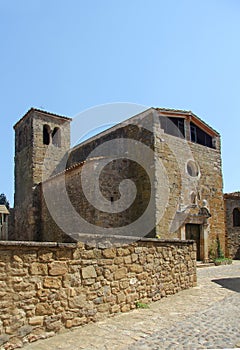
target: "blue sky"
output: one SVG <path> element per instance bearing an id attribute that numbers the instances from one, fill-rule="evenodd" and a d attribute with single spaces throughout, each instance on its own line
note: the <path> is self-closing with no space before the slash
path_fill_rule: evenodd
<path id="1" fill-rule="evenodd" d="M 240 27 L 240 2 L 236 0 L 120 0 L 90 0 L 86 1 L 78 0 L 0 0 L 0 116 L 1 120 L 0 137 L 1 164 L 0 181 L 0 192 L 5 192 L 13 205 L 14 140 L 13 125 L 31 107 L 42 108 L 48 111 L 72 117 L 84 110 L 100 104 L 116 102 L 129 102 L 147 106 L 173 108 L 191 110 L 222 134 L 222 154 L 225 192 L 239 190 L 240 167 L 238 163 L 240 143 L 239 127 L 240 67 L 240 47 L 239 43 Z M 96 119 L 96 127 L 101 126 Z"/>

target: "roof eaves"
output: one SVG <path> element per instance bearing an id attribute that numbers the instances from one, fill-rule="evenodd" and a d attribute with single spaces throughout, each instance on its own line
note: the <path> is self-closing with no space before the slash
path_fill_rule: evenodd
<path id="1" fill-rule="evenodd" d="M 10 214 L 6 206 L 4 205 L 0 205 L 0 213 L 3 214 Z"/>
<path id="2" fill-rule="evenodd" d="M 74 169 L 82 167 L 86 162 L 91 162 L 100 160 L 105 159 L 107 158 L 103 156 L 97 156 L 99 157 L 95 157 L 89 158 L 83 161 L 76 163 L 60 172 L 53 175 L 43 181 L 43 183 L 45 183 L 65 174 L 69 172 Z"/>
<path id="3" fill-rule="evenodd" d="M 181 114 L 192 117 L 196 119 L 204 126 L 208 129 L 212 131 L 212 133 L 213 133 L 219 136 L 220 135 L 218 131 L 217 131 L 209 125 L 194 113 L 190 110 L 171 109 L 169 109 L 171 108 L 156 108 L 157 111 L 161 112 L 177 114 Z"/>
<path id="4" fill-rule="evenodd" d="M 50 112 L 35 108 L 33 108 L 33 107 L 29 109 L 23 116 L 13 127 L 14 129 L 26 118 L 27 118 L 28 115 L 33 112 L 38 112 L 44 114 L 49 115 L 54 117 L 63 119 L 67 121 L 72 121 L 72 118 L 71 118 L 64 116 L 55 114 Z"/>
<path id="5" fill-rule="evenodd" d="M 208 128 L 212 130 L 212 131 L 218 135 L 220 135 L 220 133 L 216 130 L 213 128 L 199 117 L 191 111 L 190 110 L 191 115 L 195 118 L 197 119 Z"/>

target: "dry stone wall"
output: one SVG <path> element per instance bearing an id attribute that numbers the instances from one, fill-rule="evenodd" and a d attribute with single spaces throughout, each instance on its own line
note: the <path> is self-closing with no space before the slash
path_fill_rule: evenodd
<path id="1" fill-rule="evenodd" d="M 196 285 L 196 249 L 194 241 L 162 241 L 155 239 L 145 239 L 133 243 L 129 239 L 129 244 L 101 242 L 80 243 L 76 244 L 23 242 L 0 242 L 0 249 L 0 343 L 1 349 L 11 349 L 22 346 L 26 342 L 32 342 L 41 338 L 49 337 L 60 331 L 85 324 L 119 312 L 125 312 L 135 308 L 138 301 L 147 303 Z"/>

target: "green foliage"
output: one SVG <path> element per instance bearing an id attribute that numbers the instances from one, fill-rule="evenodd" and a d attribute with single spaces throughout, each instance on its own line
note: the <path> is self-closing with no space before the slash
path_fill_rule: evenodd
<path id="1" fill-rule="evenodd" d="M 216 258 L 224 259 L 224 254 L 221 247 L 219 236 L 218 235 L 216 239 L 217 247 L 217 256 Z"/>
<path id="2" fill-rule="evenodd" d="M 217 257 L 217 246 L 216 242 L 212 242 L 209 249 L 209 256 L 210 260 L 214 261 Z"/>
<path id="3" fill-rule="evenodd" d="M 9 210 L 10 205 L 9 207 L 9 201 L 7 199 L 6 195 L 3 193 L 1 193 L 0 196 L 0 205 L 5 205 Z"/>
<path id="4" fill-rule="evenodd" d="M 215 265 L 225 265 L 232 264 L 232 259 L 226 258 L 216 258 L 214 261 Z"/>
<path id="5" fill-rule="evenodd" d="M 217 236 L 216 240 L 210 245 L 209 252 L 209 256 L 210 260 L 215 261 L 217 259 L 224 259 L 224 254 L 221 247 L 219 236 Z"/>
<path id="6" fill-rule="evenodd" d="M 224 254 L 222 250 L 220 241 L 219 236 L 217 236 L 216 241 L 211 244 L 209 251 L 209 257 L 217 266 L 220 265 L 225 265 L 232 264 L 232 260 L 228 258 L 225 258 Z"/>
<path id="7" fill-rule="evenodd" d="M 145 303 L 140 302 L 136 302 L 136 307 L 138 308 L 145 309 L 149 308 L 149 305 Z"/>

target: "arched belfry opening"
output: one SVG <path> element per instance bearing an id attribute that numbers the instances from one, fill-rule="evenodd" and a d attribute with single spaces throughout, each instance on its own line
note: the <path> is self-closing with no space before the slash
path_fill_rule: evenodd
<path id="1" fill-rule="evenodd" d="M 233 227 L 235 227 L 240 226 L 240 208 L 234 208 L 233 211 Z"/>
<path id="2" fill-rule="evenodd" d="M 55 127 L 52 133 L 52 144 L 56 146 L 57 147 L 61 147 L 61 130 L 57 127 Z"/>
<path id="3" fill-rule="evenodd" d="M 50 144 L 50 129 L 49 125 L 45 124 L 44 126 L 43 124 L 43 144 L 48 145 Z"/>

